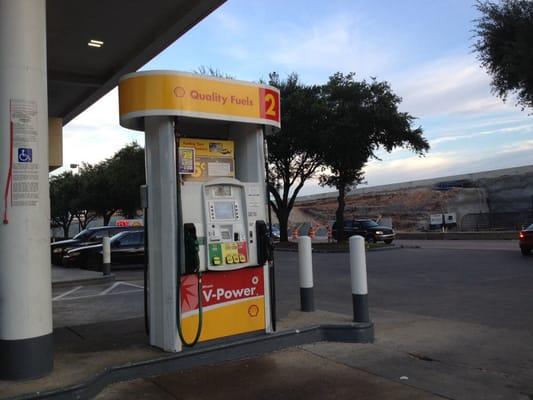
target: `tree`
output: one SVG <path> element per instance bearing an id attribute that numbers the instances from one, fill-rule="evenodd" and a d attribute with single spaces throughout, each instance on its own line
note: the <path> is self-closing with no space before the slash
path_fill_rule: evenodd
<path id="1" fill-rule="evenodd" d="M 232 76 L 223 72 L 218 69 L 211 66 L 208 66 L 202 65 L 196 69 L 193 73 L 206 76 L 211 76 L 226 79 L 233 80 L 236 79 Z"/>
<path id="2" fill-rule="evenodd" d="M 103 225 L 107 226 L 111 218 L 118 209 L 116 203 L 111 194 L 111 182 L 107 166 L 107 160 L 96 165 L 84 164 L 80 169 L 80 173 L 83 177 L 82 184 L 83 195 L 88 209 L 94 211 L 99 216 L 103 217 Z"/>
<path id="3" fill-rule="evenodd" d="M 98 215 L 94 211 L 90 209 L 86 208 L 87 202 L 85 196 L 80 192 L 80 196 L 74 206 L 75 210 L 75 214 L 74 215 L 78 222 L 80 230 L 86 229 L 90 223 L 96 219 Z"/>
<path id="4" fill-rule="evenodd" d="M 527 107 L 533 108 L 533 2 L 529 0 L 503 0 L 502 2 L 482 1 L 478 2 L 477 7 L 482 15 L 476 22 L 475 33 L 478 39 L 474 46 L 478 54 L 478 58 L 492 77 L 492 90 L 505 101 L 509 94 L 517 93 L 517 102 L 523 109 Z"/>
<path id="5" fill-rule="evenodd" d="M 51 221 L 52 226 L 61 227 L 63 230 L 63 236 L 66 240 L 69 236 L 69 232 L 71 224 L 76 214 L 75 204 L 78 198 L 80 191 L 80 184 L 79 177 L 69 171 L 53 177 L 50 180 Z"/>
<path id="6" fill-rule="evenodd" d="M 85 208 L 103 217 L 103 224 L 107 227 L 112 216 L 120 209 L 126 217 L 134 217 L 136 211 L 140 206 L 140 186 L 145 183 L 145 172 L 144 149 L 134 142 L 125 146 L 110 158 L 96 165 L 84 164 L 81 169 L 83 198 Z"/>
<path id="7" fill-rule="evenodd" d="M 136 212 L 140 207 L 140 186 L 145 184 L 145 154 L 144 149 L 134 142 L 119 150 L 111 159 L 106 161 L 106 169 L 109 175 L 110 188 L 109 192 L 114 202 L 115 208 L 122 210 L 123 215 L 129 218 L 135 217 Z"/>
<path id="8" fill-rule="evenodd" d="M 354 73 L 345 74 L 337 73 L 330 77 L 328 82 L 323 88 L 323 96 L 328 106 L 325 141 L 322 147 L 322 157 L 331 173 L 321 175 L 321 184 L 335 187 L 338 191 L 338 206 L 336 212 L 336 223 L 338 240 L 344 240 L 344 213 L 346 192 L 362 181 L 364 175 L 362 169 L 370 158 L 378 159 L 375 152 L 381 148 L 389 152 L 396 147 L 404 147 L 422 156 L 430 147 L 423 135 L 422 127 L 414 129 L 411 126 L 415 118 L 409 114 L 398 110 L 401 98 L 394 94 L 387 82 L 378 82 L 375 78 L 370 81 L 356 81 Z"/>
<path id="9" fill-rule="evenodd" d="M 269 179 L 268 189 L 272 199 L 270 203 L 278 219 L 280 226 L 280 241 L 288 241 L 288 220 L 296 198 L 306 181 L 312 177 L 321 165 L 321 161 L 318 150 L 325 112 L 325 104 L 320 97 L 320 88 L 316 86 L 308 86 L 301 84 L 296 73 L 290 74 L 286 80 L 282 81 L 276 73 L 271 73 L 269 84 L 280 89 L 281 99 L 281 112 L 282 130 L 267 137 L 268 149 Z"/>

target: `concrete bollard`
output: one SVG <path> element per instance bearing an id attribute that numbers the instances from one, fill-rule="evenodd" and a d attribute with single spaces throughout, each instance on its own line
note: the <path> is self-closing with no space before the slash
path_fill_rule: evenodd
<path id="1" fill-rule="evenodd" d="M 368 299 L 367 274 L 366 265 L 365 240 L 362 236 L 352 236 L 349 241 L 351 282 L 354 322 L 370 322 Z"/>
<path id="2" fill-rule="evenodd" d="M 312 260 L 312 255 L 311 238 L 307 236 L 301 236 L 298 240 L 298 250 L 299 272 L 300 291 L 301 307 L 301 311 L 308 312 L 314 311 L 313 275 Z"/>
<path id="3" fill-rule="evenodd" d="M 103 275 L 110 275 L 111 273 L 111 257 L 110 238 L 108 237 L 103 237 L 103 243 L 102 241 L 103 249 L 103 256 L 102 260 L 103 262 L 102 269 Z"/>

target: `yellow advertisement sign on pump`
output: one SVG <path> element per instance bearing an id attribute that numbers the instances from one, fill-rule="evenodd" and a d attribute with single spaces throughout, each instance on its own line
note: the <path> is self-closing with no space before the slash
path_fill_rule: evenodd
<path id="1" fill-rule="evenodd" d="M 187 160 L 183 160 L 183 155 L 187 150 L 191 150 L 194 155 L 192 160 L 193 168 L 190 173 L 186 172 L 183 176 L 184 181 L 206 181 L 213 178 L 228 177 L 235 178 L 234 142 L 229 140 L 207 139 L 185 138 L 181 138 L 179 142 L 180 153 L 179 166 L 185 165 Z M 180 169 L 180 173 L 185 173 Z"/>
<path id="2" fill-rule="evenodd" d="M 142 117 L 159 115 L 170 116 L 175 115 L 196 118 L 214 119 L 230 121 L 255 123 L 280 127 L 280 95 L 278 90 L 269 86 L 234 80 L 222 79 L 179 72 L 165 71 L 149 71 L 131 74 L 124 76 L 119 83 L 120 117 L 122 126 L 132 129 L 142 130 Z"/>

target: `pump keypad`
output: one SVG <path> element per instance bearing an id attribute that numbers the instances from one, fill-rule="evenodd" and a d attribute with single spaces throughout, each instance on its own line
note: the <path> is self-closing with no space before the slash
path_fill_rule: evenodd
<path id="1" fill-rule="evenodd" d="M 216 266 L 243 264 L 248 262 L 247 253 L 247 241 L 242 241 L 240 242 L 233 242 L 211 243 L 209 245 L 209 258 L 211 265 Z"/>

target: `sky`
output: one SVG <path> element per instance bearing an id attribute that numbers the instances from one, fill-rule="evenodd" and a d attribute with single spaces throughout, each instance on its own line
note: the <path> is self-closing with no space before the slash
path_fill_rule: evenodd
<path id="1" fill-rule="evenodd" d="M 268 77 L 269 72 L 276 71 L 283 77 L 295 71 L 305 84 L 323 84 L 336 72 L 355 72 L 358 80 L 372 77 L 389 82 L 393 91 L 403 98 L 400 109 L 416 117 L 415 126 L 421 126 L 432 148 L 424 158 L 404 150 L 396 149 L 389 153 L 379 151 L 379 160 L 370 160 L 365 168 L 365 186 L 371 186 L 533 164 L 533 114 L 516 106 L 512 98 L 505 103 L 490 92 L 490 78 L 480 65 L 473 50 L 474 36 L 474 20 L 479 16 L 473 0 L 401 0 L 289 1 L 229 0 L 141 69 L 167 69 L 192 72 L 203 66 L 210 67 L 241 80 L 257 81 Z M 64 164 L 96 163 L 112 155 L 126 144 L 135 141 L 144 146 L 143 133 L 127 130 L 119 126 L 117 93 L 115 89 L 64 127 Z M 317 181 L 309 181 L 300 194 L 310 194 L 334 189 L 319 187 Z"/>

